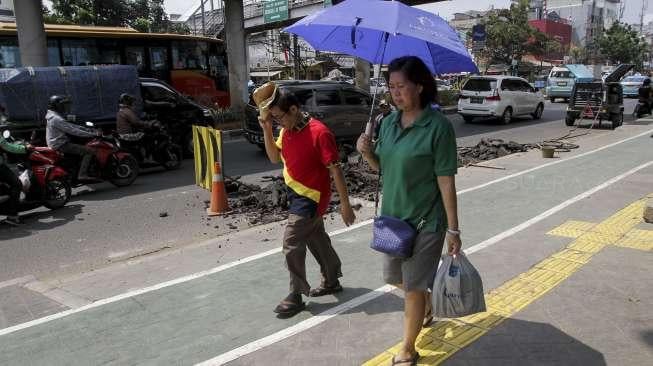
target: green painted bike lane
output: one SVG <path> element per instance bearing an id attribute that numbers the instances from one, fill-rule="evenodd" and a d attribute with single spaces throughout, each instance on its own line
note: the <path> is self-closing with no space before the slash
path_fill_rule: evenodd
<path id="1" fill-rule="evenodd" d="M 309 300 L 308 309 L 291 319 L 281 320 L 274 316 L 272 309 L 287 292 L 288 276 L 280 253 L 236 266 L 221 272 L 69 315 L 65 317 L 0 336 L 0 365 L 69 365 L 130 364 L 149 365 L 170 364 L 189 365 L 206 360 L 284 329 L 382 286 L 380 257 L 369 249 L 370 227 L 366 226 L 334 236 L 332 240 L 342 260 L 345 291 L 337 296 Z M 466 246 L 474 245 L 509 229 L 579 194 L 635 167 L 653 160 L 653 150 L 648 136 L 642 136 L 595 153 L 549 166 L 476 190 L 465 192 L 459 198 L 461 219 Z M 309 281 L 315 285 L 319 283 L 318 269 L 309 253 L 307 257 Z"/>

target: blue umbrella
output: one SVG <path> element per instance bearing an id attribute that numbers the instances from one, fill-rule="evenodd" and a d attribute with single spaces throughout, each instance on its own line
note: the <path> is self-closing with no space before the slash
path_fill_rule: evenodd
<path id="1" fill-rule="evenodd" d="M 416 56 L 423 60 L 434 74 L 465 72 L 479 72 L 456 32 L 439 16 L 404 4 L 398 1 L 366 0 L 349 0 L 335 6 L 327 8 L 309 16 L 286 28 L 285 31 L 300 36 L 310 44 L 315 50 L 337 52 L 359 57 L 375 64 L 387 64 L 393 59 L 404 56 Z"/>

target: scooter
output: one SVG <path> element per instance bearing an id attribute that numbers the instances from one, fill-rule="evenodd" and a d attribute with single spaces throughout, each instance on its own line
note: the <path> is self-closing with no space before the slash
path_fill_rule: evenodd
<path id="1" fill-rule="evenodd" d="M 25 156 L 13 155 L 14 159 L 18 159 L 18 164 L 16 165 L 18 172 L 18 177 L 22 187 L 22 192 L 18 207 L 19 211 L 27 211 L 42 206 L 54 210 L 64 207 L 71 197 L 71 187 L 70 178 L 67 172 L 61 167 L 56 164 L 55 160 L 50 157 L 59 153 L 51 149 L 42 147 L 36 147 Z M 10 197 L 9 192 L 10 186 L 5 183 L 0 183 L 0 205 L 8 201 Z M 11 140 L 11 135 L 9 131 L 4 131 L 2 136 L 7 140 Z"/>
<path id="2" fill-rule="evenodd" d="M 108 181 L 118 187 L 130 186 L 135 180 L 139 173 L 139 168 L 138 161 L 128 152 L 123 150 L 116 144 L 113 136 L 104 136 L 99 132 L 97 136 L 88 141 L 85 145 L 95 151 L 95 155 L 89 166 L 88 175 L 94 180 L 88 181 L 81 181 L 77 178 L 79 173 L 81 162 L 81 157 L 75 156 L 65 156 L 55 151 L 55 153 L 48 156 L 69 172 L 73 186 L 80 186 L 85 184 L 96 183 L 100 181 Z M 86 122 L 86 127 L 94 127 L 93 122 Z"/>
<path id="3" fill-rule="evenodd" d="M 117 146 L 132 154 L 137 160 L 141 168 L 148 168 L 161 166 L 167 170 L 175 170 L 181 167 L 183 156 L 182 148 L 178 145 L 173 143 L 170 135 L 164 127 L 160 125 L 155 126 L 143 132 L 122 135 L 114 134 Z"/>
<path id="4" fill-rule="evenodd" d="M 641 100 L 639 100 L 635 107 L 633 114 L 636 118 L 640 118 L 646 115 L 651 114 L 650 106 L 649 103 L 647 103 Z"/>

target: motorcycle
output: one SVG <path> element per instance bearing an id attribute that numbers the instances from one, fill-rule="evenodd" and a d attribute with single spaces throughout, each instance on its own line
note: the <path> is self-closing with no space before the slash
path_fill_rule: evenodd
<path id="1" fill-rule="evenodd" d="M 148 168 L 161 166 L 167 170 L 174 170 L 181 167 L 183 156 L 183 149 L 178 145 L 173 143 L 170 135 L 164 127 L 160 125 L 156 125 L 144 132 L 140 132 L 122 135 L 114 134 L 117 146 L 132 154 L 137 160 L 141 168 Z M 148 157 L 153 158 L 148 161 Z"/>
<path id="2" fill-rule="evenodd" d="M 36 147 L 28 153 L 26 157 L 14 155 L 18 161 L 17 167 L 19 180 L 22 186 L 22 191 L 21 198 L 19 202 L 19 211 L 27 211 L 42 206 L 52 210 L 60 209 L 65 206 L 71 197 L 71 186 L 69 174 L 62 167 L 58 166 L 52 156 L 59 154 L 55 151 L 46 147 Z M 5 183 L 0 183 L 0 205 L 9 200 L 9 192 L 10 186 Z M 9 131 L 3 131 L 3 137 L 8 140 L 12 138 Z"/>
<path id="3" fill-rule="evenodd" d="M 81 163 L 81 157 L 77 156 L 65 156 L 55 151 L 56 154 L 47 155 L 54 161 L 62 166 L 71 176 L 72 186 L 79 186 L 90 183 L 95 183 L 106 180 L 118 187 L 130 186 L 135 180 L 139 173 L 139 168 L 138 161 L 128 152 L 121 149 L 115 142 L 113 136 L 104 136 L 100 134 L 84 144 L 95 151 L 95 155 L 89 166 L 88 175 L 95 180 L 89 181 L 78 181 L 78 176 Z M 94 127 L 93 122 L 86 122 L 86 127 Z"/>

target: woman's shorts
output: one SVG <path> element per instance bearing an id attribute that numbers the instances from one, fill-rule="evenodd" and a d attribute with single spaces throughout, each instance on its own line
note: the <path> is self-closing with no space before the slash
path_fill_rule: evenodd
<path id="1" fill-rule="evenodd" d="M 414 247 L 413 254 L 410 258 L 400 258 L 384 255 L 383 264 L 384 281 L 388 284 L 397 285 L 402 283 L 404 291 L 425 291 L 432 288 L 434 279 L 438 264 L 441 258 L 445 236 L 444 232 L 437 233 L 429 232 L 420 232 L 417 236 Z"/>

